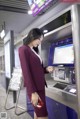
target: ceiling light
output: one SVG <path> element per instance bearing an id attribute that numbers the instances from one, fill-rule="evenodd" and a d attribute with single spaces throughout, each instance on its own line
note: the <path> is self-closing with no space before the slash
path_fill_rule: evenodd
<path id="1" fill-rule="evenodd" d="M 28 14 L 32 14 L 32 11 L 30 10 L 29 9 Z"/>
<path id="2" fill-rule="evenodd" d="M 5 30 L 2 30 L 0 34 L 1 39 L 3 39 L 5 35 Z"/>
<path id="3" fill-rule="evenodd" d="M 47 30 L 43 30 L 43 33 L 47 33 L 49 31 Z"/>

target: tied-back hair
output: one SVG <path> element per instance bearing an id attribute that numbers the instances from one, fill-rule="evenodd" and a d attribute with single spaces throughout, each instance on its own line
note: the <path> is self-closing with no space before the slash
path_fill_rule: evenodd
<path id="1" fill-rule="evenodd" d="M 33 41 L 37 39 L 40 39 L 42 35 L 44 38 L 44 35 L 42 31 L 43 30 L 41 30 L 38 28 L 34 28 L 31 30 L 30 31 L 27 36 L 27 37 L 23 39 L 23 44 L 26 45 L 27 45 Z M 38 47 L 33 47 L 34 50 L 38 53 L 39 53 Z"/>

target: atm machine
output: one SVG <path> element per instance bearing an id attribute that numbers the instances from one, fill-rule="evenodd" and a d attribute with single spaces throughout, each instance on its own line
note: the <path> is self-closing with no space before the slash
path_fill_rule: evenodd
<path id="1" fill-rule="evenodd" d="M 49 119 L 77 119 L 77 112 L 73 109 L 67 105 L 67 103 L 71 103 L 67 101 L 72 100 L 74 104 L 75 103 L 72 98 L 71 96 L 75 97 L 76 93 L 76 84 L 75 77 L 74 60 L 74 48 L 72 38 L 66 38 L 66 39 L 52 43 L 50 47 L 49 52 L 48 65 L 50 66 L 54 66 L 55 68 L 53 72 L 52 71 L 51 76 L 52 78 L 54 83 L 50 83 L 52 84 L 47 87 L 50 89 L 52 89 L 53 92 L 56 92 L 56 95 L 54 96 L 55 93 L 53 93 L 52 97 L 54 98 L 52 99 L 48 97 L 46 97 L 47 104 L 49 116 Z M 57 100 L 57 92 L 59 92 L 60 98 L 58 97 L 59 103 Z M 65 104 L 62 102 L 66 102 Z"/>
<path id="2" fill-rule="evenodd" d="M 52 44 L 50 48 L 49 58 L 48 63 L 48 65 L 54 66 L 55 68 L 52 74 L 51 75 L 51 76 L 54 80 L 58 82 L 59 83 L 56 83 L 54 87 L 60 88 L 65 90 L 71 93 L 76 94 L 76 88 L 75 83 L 76 83 L 75 79 L 75 75 L 74 62 L 74 47 L 72 42 L 72 38 L 67 38 L 69 39 L 66 39 L 60 42 L 61 41 Z"/>

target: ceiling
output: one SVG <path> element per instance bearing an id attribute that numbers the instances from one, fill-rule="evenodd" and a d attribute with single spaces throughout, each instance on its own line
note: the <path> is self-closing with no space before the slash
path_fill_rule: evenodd
<path id="1" fill-rule="evenodd" d="M 38 16 L 34 17 L 32 15 L 28 15 L 27 12 L 29 10 L 29 6 L 27 0 L 0 0 L 0 32 L 1 32 L 5 22 L 5 29 L 7 33 L 9 30 L 13 30 L 14 31 L 14 35 L 15 37 L 19 34 L 33 22 L 38 18 Z M 3 46 L 3 41 L 4 40 L 0 39 L 0 47 Z M 56 1 L 58 0 L 53 0 Z"/>
<path id="2" fill-rule="evenodd" d="M 13 30 L 15 31 L 15 34 L 17 34 L 21 32 L 33 21 L 38 17 L 33 17 L 32 15 L 28 15 L 26 12 L 26 14 L 22 13 L 11 12 L 7 11 L 2 11 L 1 9 L 0 14 L 0 32 L 2 30 L 2 26 L 4 23 L 5 21 L 5 27 L 6 31 Z"/>
<path id="3" fill-rule="evenodd" d="M 26 13 L 29 8 L 29 6 L 27 0 L 0 0 L 0 10 L 5 10 L 15 12 Z"/>
<path id="4" fill-rule="evenodd" d="M 22 32 L 25 28 L 27 28 L 28 25 L 29 27 L 29 24 L 33 22 L 37 17 L 38 16 L 34 17 L 32 15 L 28 15 L 27 12 L 29 8 L 29 6 L 27 2 L 27 0 L 0 0 L 0 31 L 1 33 L 3 26 L 4 28 L 4 21 L 5 23 L 5 28 L 6 32 L 10 30 L 14 30 L 14 34 L 15 36 Z M 0 46 L 3 46 L 3 41 L 4 40 L 0 39 Z"/>

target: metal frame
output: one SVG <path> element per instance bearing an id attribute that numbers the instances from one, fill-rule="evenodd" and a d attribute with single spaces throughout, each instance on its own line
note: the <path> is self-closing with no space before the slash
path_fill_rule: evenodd
<path id="1" fill-rule="evenodd" d="M 72 16 L 72 30 L 73 40 L 74 46 L 75 50 L 74 48 L 75 56 L 75 72 L 76 80 L 77 92 L 77 96 L 78 110 L 78 119 L 80 119 L 80 4 L 74 4 L 76 5 L 72 5 L 71 14 L 72 12 L 71 16 L 72 14 L 71 18 Z"/>
<path id="2" fill-rule="evenodd" d="M 19 96 L 20 96 L 20 92 L 23 88 L 24 87 L 23 78 L 22 78 L 22 72 L 20 68 L 16 68 L 14 67 L 14 69 L 12 74 L 12 78 L 10 79 L 9 86 L 8 85 L 7 96 L 6 96 L 5 104 L 4 107 L 6 110 L 9 110 L 13 108 L 15 108 L 15 110 L 14 109 L 16 115 L 20 115 L 28 111 L 32 111 L 32 110 L 28 110 L 27 107 L 25 108 L 19 105 L 18 105 L 18 102 L 19 102 Z M 15 98 L 15 102 L 13 102 L 14 104 L 12 107 L 8 107 L 7 103 L 8 103 L 8 97 L 10 92 L 13 92 L 13 93 L 16 92 L 16 95 L 14 95 L 16 98 Z M 18 108 L 22 109 L 23 111 L 20 113 L 17 112 L 18 111 Z M 17 75 L 19 75 L 19 77 L 17 77 L 17 79 L 16 79 L 16 73 L 19 73 Z M 27 105 L 32 103 L 27 101 Z M 14 99 L 14 97 L 13 98 Z M 20 74 L 20 75 L 19 74 Z"/>
<path id="3" fill-rule="evenodd" d="M 9 110 L 15 108 L 15 113 L 16 115 L 20 115 L 26 112 L 28 112 L 26 111 L 28 110 L 23 107 L 19 105 L 18 104 L 20 93 L 21 88 L 22 84 L 22 81 L 19 89 L 20 90 L 17 90 L 16 89 L 17 94 L 18 92 L 16 101 L 15 105 L 11 106 L 13 107 L 8 108 L 7 106 L 9 93 L 11 91 L 12 92 L 16 90 L 12 90 L 8 87 L 7 96 L 6 97 L 5 106 L 4 106 L 6 110 Z M 17 113 L 17 108 L 19 108 L 23 110 L 25 110 L 20 113 Z"/>

